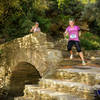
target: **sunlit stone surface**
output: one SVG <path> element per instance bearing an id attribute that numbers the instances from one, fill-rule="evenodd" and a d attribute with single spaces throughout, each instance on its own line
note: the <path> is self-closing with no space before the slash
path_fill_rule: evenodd
<path id="1" fill-rule="evenodd" d="M 88 85 L 91 85 L 100 84 L 100 68 L 90 67 L 86 66 L 84 69 L 84 66 L 82 70 L 82 68 L 78 68 L 66 69 L 58 69 L 58 71 L 56 73 L 56 78 L 59 79 L 66 79 L 70 81 L 84 83 Z"/>
<path id="2" fill-rule="evenodd" d="M 66 93 L 58 92 L 54 90 L 46 89 L 38 88 L 33 86 L 29 86 L 27 85 L 24 92 L 25 92 L 24 98 L 25 97 L 32 97 L 33 99 L 31 100 L 84 100 L 82 99 L 81 99 L 73 95 L 68 94 Z"/>
<path id="3" fill-rule="evenodd" d="M 95 95 L 95 91 L 96 91 L 100 90 L 100 82 L 99 84 L 100 74 L 100 68 L 93 67 L 87 66 L 84 67 L 80 66 L 81 67 L 77 66 L 73 68 L 68 68 L 68 69 L 66 68 L 56 69 L 56 72 L 54 78 L 49 78 L 45 79 L 45 78 L 40 79 L 39 84 L 39 86 L 30 85 L 26 85 L 25 88 L 24 93 L 24 97 L 31 97 L 35 98 L 33 100 L 35 100 L 38 98 L 37 100 L 95 100 L 99 100 L 100 99 L 100 98 Z M 99 99 L 95 99 L 98 98 L 99 98 Z M 97 81 L 98 81 L 99 81 L 98 83 Z"/>
<path id="4" fill-rule="evenodd" d="M 19 38 L 9 42 L 2 45 L 0 45 L 0 50 L 1 48 L 2 52 L 0 55 L 0 95 L 6 96 L 10 94 L 13 94 L 15 100 L 94 100 L 95 96 L 94 90 L 95 91 L 100 90 L 100 68 L 95 67 L 91 66 L 83 66 L 85 67 L 79 66 L 75 66 L 81 64 L 81 61 L 78 59 L 69 60 L 69 53 L 65 50 L 67 49 L 62 49 L 67 46 L 65 44 L 68 42 L 66 41 L 63 42 L 63 40 L 57 43 L 51 41 L 51 40 L 46 34 L 42 33 L 34 33 L 36 34 L 31 34 L 24 36 L 26 37 Z M 84 51 L 85 57 L 89 60 L 90 64 L 93 64 L 100 65 L 100 51 L 94 51 L 96 50 L 92 51 Z M 77 58 L 79 57 L 77 53 L 75 53 L 74 57 Z M 65 66 L 69 66 L 67 65 L 73 66 L 70 68 L 65 68 Z M 38 86 L 30 85 L 31 84 L 38 84 Z M 93 58 L 92 60 L 90 59 Z"/>
<path id="5" fill-rule="evenodd" d="M 20 89 L 21 84 L 24 89 L 24 84 L 29 83 L 29 84 L 34 83 L 31 81 L 35 81 L 38 80 L 39 77 L 36 77 L 40 75 L 41 77 L 47 74 L 51 69 L 51 67 L 55 67 L 54 68 L 59 64 L 62 59 L 62 51 L 55 49 L 54 44 L 51 40 L 50 42 L 49 36 L 47 37 L 45 33 L 39 32 L 41 33 L 36 33 L 27 35 L 21 38 L 16 39 L 6 43 L 2 45 L 0 45 L 0 50 L 3 52 L 0 55 L 0 88 L 2 88 L 6 87 L 7 92 L 8 91 L 11 91 L 15 89 L 15 88 L 18 89 L 18 88 Z M 35 74 L 35 73 L 37 69 L 38 74 Z M 27 63 L 29 65 L 26 67 Z M 32 68 L 33 65 L 33 69 Z M 31 71 L 33 70 L 33 72 Z M 23 66 L 25 67 L 22 67 Z M 15 73 L 17 74 L 14 74 Z M 34 79 L 31 79 L 32 78 Z"/>

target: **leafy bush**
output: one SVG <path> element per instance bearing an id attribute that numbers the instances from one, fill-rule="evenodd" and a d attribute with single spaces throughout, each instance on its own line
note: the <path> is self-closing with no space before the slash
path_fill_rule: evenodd
<path id="1" fill-rule="evenodd" d="M 81 12 L 82 11 L 84 7 L 82 3 L 80 1 L 76 0 L 58 0 L 58 5 L 61 10 L 62 13 L 68 15 L 73 16 L 75 18 L 80 18 Z"/>
<path id="2" fill-rule="evenodd" d="M 82 10 L 82 14 L 81 19 L 87 21 L 91 32 L 99 35 L 100 36 L 99 32 L 100 34 L 100 0 L 96 0 L 96 3 L 92 4 L 90 3 L 86 5 L 85 6 L 83 12 Z"/>
<path id="3" fill-rule="evenodd" d="M 90 32 L 82 34 L 82 36 L 80 38 L 81 43 L 82 47 L 86 49 L 87 50 L 92 50 L 90 49 L 96 50 L 100 50 L 100 37 L 99 37 L 96 35 L 92 33 L 88 33 Z"/>
<path id="4" fill-rule="evenodd" d="M 80 23 L 79 21 L 80 17 L 83 21 L 88 22 L 89 27 L 92 33 L 90 33 L 83 34 L 81 38 L 81 45 L 87 49 L 100 49 L 100 39 L 96 34 L 100 35 L 99 34 L 100 30 L 100 0 L 97 0 L 96 4 L 89 4 L 85 6 L 81 2 L 87 0 L 15 0 L 1 0 L 0 3 L 1 8 L 0 11 L 0 34 L 0 38 L 2 37 L 6 39 L 6 41 L 12 40 L 12 39 L 23 36 L 30 33 L 29 32 L 29 31 L 34 24 L 35 21 L 38 21 L 40 24 L 41 30 L 44 32 L 55 35 L 55 37 L 53 36 L 54 38 L 58 38 L 59 36 L 63 36 L 62 32 L 63 33 L 68 25 L 68 21 L 70 17 L 76 18 L 75 19 Z M 91 34 L 93 33 L 96 33 L 94 34 Z M 90 0 L 93 1 L 95 0 Z"/>
<path id="5" fill-rule="evenodd" d="M 49 28 L 51 24 L 51 19 L 49 18 L 44 17 L 42 16 L 43 17 L 38 16 L 37 19 L 37 20 L 40 24 L 41 30 L 44 32 L 48 32 L 49 30 Z"/>

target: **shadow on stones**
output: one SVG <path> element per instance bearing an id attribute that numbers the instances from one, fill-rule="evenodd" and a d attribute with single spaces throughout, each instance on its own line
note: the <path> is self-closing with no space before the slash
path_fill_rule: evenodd
<path id="1" fill-rule="evenodd" d="M 27 85 L 38 84 L 39 80 L 41 77 L 39 73 L 35 67 L 36 66 L 34 66 L 30 64 L 25 62 L 22 62 L 18 64 L 18 65 L 14 67 L 12 73 L 11 72 L 10 83 L 10 87 L 9 85 L 10 88 L 8 92 L 8 96 L 10 96 L 7 98 L 14 97 L 12 98 L 22 96 L 24 95 L 24 91 L 25 85 Z M 10 100 L 14 100 L 12 99 L 7 99 Z"/>

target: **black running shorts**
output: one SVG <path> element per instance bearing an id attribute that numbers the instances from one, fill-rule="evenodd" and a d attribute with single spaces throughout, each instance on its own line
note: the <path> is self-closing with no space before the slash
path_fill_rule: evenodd
<path id="1" fill-rule="evenodd" d="M 75 46 L 77 50 L 77 52 L 81 52 L 81 48 L 80 43 L 81 42 L 77 41 L 70 40 L 68 43 L 68 47 L 67 45 L 68 51 L 72 50 L 73 45 L 75 45 Z"/>

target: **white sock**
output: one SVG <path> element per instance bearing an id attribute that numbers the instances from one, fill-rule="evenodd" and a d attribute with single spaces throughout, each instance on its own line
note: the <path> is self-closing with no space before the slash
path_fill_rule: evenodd
<path id="1" fill-rule="evenodd" d="M 73 59 L 73 55 L 71 53 L 70 58 L 71 59 Z"/>

